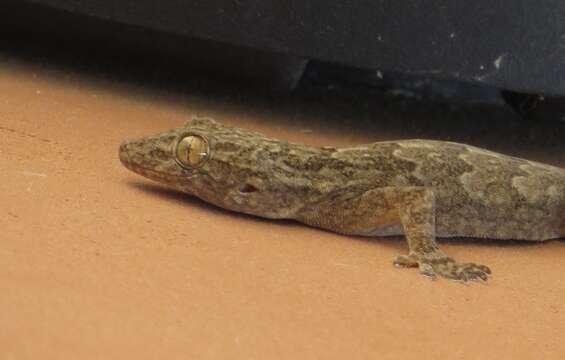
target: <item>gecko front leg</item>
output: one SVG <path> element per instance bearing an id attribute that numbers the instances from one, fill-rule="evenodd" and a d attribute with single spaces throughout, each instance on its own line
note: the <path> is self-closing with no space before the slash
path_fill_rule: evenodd
<path id="1" fill-rule="evenodd" d="M 439 275 L 453 280 L 464 281 L 480 279 L 486 281 L 491 271 L 487 266 L 470 263 L 459 263 L 440 250 L 435 238 L 435 198 L 433 190 L 423 187 L 407 187 L 403 188 L 389 188 L 387 194 L 390 198 L 389 203 L 395 203 L 404 230 L 410 253 L 406 256 L 400 256 L 394 261 L 395 265 L 402 267 L 418 267 L 422 274 L 432 277 Z"/>
<path id="2" fill-rule="evenodd" d="M 481 279 L 486 280 L 491 271 L 487 266 L 470 263 L 458 263 L 440 250 L 435 238 L 435 203 L 433 190 L 425 187 L 416 187 L 406 186 L 377 188 L 359 193 L 345 191 L 331 196 L 319 203 L 304 209 L 298 219 L 310 225 L 328 229 L 338 233 L 368 236 L 380 236 L 405 234 L 409 250 L 409 254 L 405 256 L 400 256 L 394 261 L 395 265 L 405 267 L 418 267 L 422 274 L 432 277 L 439 275 L 453 280 L 464 281 Z"/>

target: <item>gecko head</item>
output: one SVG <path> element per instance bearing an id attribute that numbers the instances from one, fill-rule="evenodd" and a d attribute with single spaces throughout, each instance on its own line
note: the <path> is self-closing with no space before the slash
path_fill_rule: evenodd
<path id="1" fill-rule="evenodd" d="M 260 134 L 223 125 L 206 118 L 194 118 L 182 127 L 159 134 L 135 140 L 124 141 L 119 148 L 119 158 L 125 167 L 145 177 L 198 197 L 208 202 L 231 210 L 273 218 L 287 217 L 292 208 L 288 202 L 287 189 L 273 174 L 272 167 L 280 142 L 267 138 Z"/>

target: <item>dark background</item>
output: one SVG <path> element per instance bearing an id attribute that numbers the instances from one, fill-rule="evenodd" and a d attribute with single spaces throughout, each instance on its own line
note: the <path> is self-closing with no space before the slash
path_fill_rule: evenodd
<path id="1" fill-rule="evenodd" d="M 293 89 L 302 76 L 309 61 L 342 66 L 346 69 L 365 69 L 385 75 L 399 73 L 426 78 L 456 80 L 527 93 L 558 95 L 565 93 L 565 22 L 565 3 L 555 0 L 532 1 L 524 0 L 482 0 L 469 2 L 442 0 L 418 1 L 366 0 L 348 1 L 308 0 L 211 0 L 207 1 L 103 0 L 9 0 L 3 2 L 3 36 L 55 42 L 59 47 L 88 49 L 94 57 L 106 48 L 130 62 L 179 64 L 196 69 L 206 68 L 217 76 L 237 77 L 254 80 L 275 89 Z M 367 82 L 375 82 L 368 73 Z"/>

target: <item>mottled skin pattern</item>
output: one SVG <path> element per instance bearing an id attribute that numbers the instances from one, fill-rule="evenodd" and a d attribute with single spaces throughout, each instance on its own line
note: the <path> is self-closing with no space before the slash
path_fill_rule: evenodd
<path id="1" fill-rule="evenodd" d="M 267 138 L 257 133 L 222 125 L 210 119 L 194 118 L 183 127 L 150 137 L 122 143 L 119 153 L 122 163 L 130 170 L 226 209 L 273 219 L 294 219 L 309 225 L 344 234 L 368 236 L 406 235 L 410 253 L 395 259 L 397 266 L 417 266 L 423 274 L 431 276 L 439 275 L 459 281 L 486 279 L 490 271 L 486 266 L 454 261 L 439 249 L 434 237 L 465 237 L 540 241 L 565 236 L 565 169 L 499 154 L 459 143 L 424 140 L 387 141 L 347 148 L 316 148 Z M 207 152 L 195 154 L 203 159 L 194 166 L 186 166 L 175 150 L 179 141 L 187 136 L 194 136 L 209 147 Z"/>

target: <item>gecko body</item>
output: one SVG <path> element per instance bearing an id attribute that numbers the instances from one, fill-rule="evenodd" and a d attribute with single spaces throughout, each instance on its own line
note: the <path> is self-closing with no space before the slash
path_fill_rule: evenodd
<path id="1" fill-rule="evenodd" d="M 490 269 L 483 265 L 457 262 L 445 254 L 437 244 L 435 237 L 463 237 L 541 241 L 565 236 L 565 169 L 500 154 L 464 144 L 427 140 L 388 141 L 344 148 L 325 147 L 317 148 L 268 138 L 258 133 L 223 125 L 210 119 L 194 118 L 183 127 L 145 138 L 123 142 L 119 151 L 120 160 L 129 169 L 148 178 L 195 196 L 225 209 L 273 219 L 293 219 L 309 225 L 343 234 L 367 236 L 405 235 L 410 253 L 395 259 L 397 266 L 418 267 L 423 274 L 431 276 L 439 275 L 461 281 L 487 279 Z"/>

